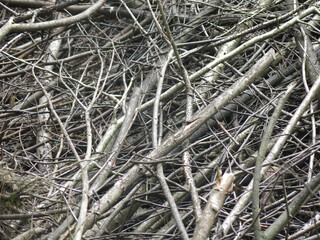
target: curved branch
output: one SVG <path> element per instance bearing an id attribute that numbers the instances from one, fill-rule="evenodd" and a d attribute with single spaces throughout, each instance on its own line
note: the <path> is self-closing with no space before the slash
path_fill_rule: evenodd
<path id="1" fill-rule="evenodd" d="M 3 25 L 4 30 L 0 29 L 0 41 L 2 40 L 5 35 L 11 32 L 37 31 L 40 30 L 56 28 L 58 27 L 65 26 L 78 22 L 84 19 L 88 18 L 98 10 L 104 4 L 106 0 L 100 0 L 94 4 L 89 8 L 82 12 L 77 15 L 65 18 L 54 20 L 38 23 L 28 23 L 14 24 L 12 18 L 4 27 Z"/>

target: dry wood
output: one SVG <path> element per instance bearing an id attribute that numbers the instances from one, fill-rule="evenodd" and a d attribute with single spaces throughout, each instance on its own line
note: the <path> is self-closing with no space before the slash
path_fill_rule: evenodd
<path id="1" fill-rule="evenodd" d="M 1 158 L 0 167 L 0 239 L 209 239 L 270 239 L 317 238 L 319 203 L 319 106 L 320 80 L 319 76 L 320 0 L 295 1 L 244 1 L 240 0 L 182 1 L 129 0 L 109 1 L 70 0 L 64 1 L 0 0 L 0 154 Z M 289 95 L 284 91 L 289 88 L 294 91 Z M 254 181 L 253 201 L 250 196 Z M 274 110 L 278 115 L 271 121 Z"/>

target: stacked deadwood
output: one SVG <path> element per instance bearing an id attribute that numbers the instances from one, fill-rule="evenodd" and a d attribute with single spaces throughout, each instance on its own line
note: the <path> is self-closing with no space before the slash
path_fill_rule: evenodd
<path id="1" fill-rule="evenodd" d="M 320 18 L 319 11 L 320 1 L 219 1 L 113 1 L 47 1 L 1 0 L 0 50 L 1 150 L 0 239 L 243 239 L 281 239 L 317 239 L 319 221 L 319 125 L 320 75 L 319 56 Z"/>

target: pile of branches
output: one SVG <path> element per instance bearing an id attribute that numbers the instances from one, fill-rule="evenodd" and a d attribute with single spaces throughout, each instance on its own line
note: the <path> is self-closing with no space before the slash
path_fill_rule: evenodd
<path id="1" fill-rule="evenodd" d="M 319 239 L 318 230 L 320 223 L 318 190 L 320 186 L 319 147 L 320 72 L 319 59 L 320 17 L 320 1 L 266 0 L 255 1 L 229 0 L 194 1 L 124 0 L 109 2 L 102 0 L 93 1 L 77 0 L 61 1 L 1 0 L 0 45 L 0 138 L 1 146 L 0 239 L 217 239 Z"/>

